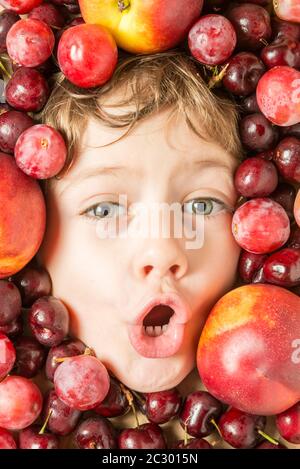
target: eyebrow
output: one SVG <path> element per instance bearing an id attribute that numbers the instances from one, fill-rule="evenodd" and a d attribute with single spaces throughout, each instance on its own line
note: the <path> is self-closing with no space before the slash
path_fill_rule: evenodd
<path id="1" fill-rule="evenodd" d="M 79 172 L 72 177 L 71 178 L 69 183 L 65 186 L 61 192 L 61 194 L 67 190 L 71 184 L 75 183 L 79 183 L 90 178 L 101 176 L 105 176 L 110 175 L 116 177 L 121 173 L 135 174 L 141 177 L 141 173 L 138 169 L 127 166 L 120 166 L 116 165 L 114 166 L 104 166 L 91 168 L 87 168 Z M 198 168 L 213 168 L 211 167 L 222 169 L 229 175 L 233 178 L 233 169 L 228 165 L 224 162 L 214 159 L 207 159 L 205 160 L 195 160 L 184 164 L 184 162 L 176 168 L 176 171 L 179 172 L 187 167 L 192 171 Z"/>

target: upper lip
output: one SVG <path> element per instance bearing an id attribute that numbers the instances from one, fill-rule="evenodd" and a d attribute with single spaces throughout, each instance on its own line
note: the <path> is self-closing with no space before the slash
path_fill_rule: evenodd
<path id="1" fill-rule="evenodd" d="M 161 304 L 171 307 L 174 311 L 175 319 L 176 324 L 185 324 L 189 319 L 190 315 L 190 311 L 188 306 L 184 300 L 176 293 L 171 292 L 150 297 L 147 301 L 142 302 L 141 306 L 138 310 L 136 317 L 136 319 L 131 322 L 131 325 L 142 325 L 144 319 L 154 306 Z"/>

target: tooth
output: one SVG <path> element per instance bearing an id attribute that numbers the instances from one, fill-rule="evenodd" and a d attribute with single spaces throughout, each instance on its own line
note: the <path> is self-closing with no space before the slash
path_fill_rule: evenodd
<path id="1" fill-rule="evenodd" d="M 155 329 L 155 336 L 158 336 L 162 334 L 162 330 L 161 326 L 156 326 Z"/>
<path id="2" fill-rule="evenodd" d="M 162 331 L 165 332 L 167 330 L 168 326 L 168 324 L 166 324 L 162 326 Z"/>
<path id="3" fill-rule="evenodd" d="M 154 330 L 153 326 L 148 326 L 144 329 L 146 329 L 146 334 L 149 336 L 154 336 Z"/>

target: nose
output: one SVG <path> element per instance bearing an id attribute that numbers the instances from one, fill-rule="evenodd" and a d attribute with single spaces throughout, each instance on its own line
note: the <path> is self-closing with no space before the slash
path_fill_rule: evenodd
<path id="1" fill-rule="evenodd" d="M 161 278 L 168 276 L 172 276 L 176 280 L 178 280 L 184 276 L 188 268 L 188 262 L 185 251 L 180 246 L 178 240 L 174 239 L 168 239 L 146 240 L 140 248 L 139 252 L 137 252 L 133 262 L 134 273 L 137 279 L 141 280 L 150 276 L 157 276 Z"/>

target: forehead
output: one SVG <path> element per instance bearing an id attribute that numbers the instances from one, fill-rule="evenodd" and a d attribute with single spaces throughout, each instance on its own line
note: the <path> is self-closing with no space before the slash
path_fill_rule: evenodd
<path id="1" fill-rule="evenodd" d="M 237 162 L 235 158 L 216 142 L 211 140 L 203 131 L 203 138 L 199 137 L 188 125 L 184 115 L 177 113 L 172 113 L 172 108 L 158 112 L 140 121 L 126 134 L 127 129 L 113 128 L 108 126 L 93 118 L 88 119 L 86 130 L 83 134 L 77 154 L 76 164 L 74 164 L 74 170 L 79 170 L 89 164 L 96 159 L 98 164 L 111 162 L 116 163 L 142 165 L 146 169 L 148 160 L 154 160 L 158 158 L 163 162 L 176 165 L 179 160 L 188 164 L 193 158 L 213 156 L 217 160 L 221 161 L 234 168 Z"/>
<path id="2" fill-rule="evenodd" d="M 203 164 L 202 168 L 213 169 L 215 165 L 218 170 L 232 177 L 238 163 L 237 159 L 232 155 L 224 150 L 217 142 L 211 141 L 208 137 L 200 138 L 188 125 L 184 115 L 178 113 L 172 114 L 172 109 L 165 109 L 140 121 L 125 135 L 127 129 L 113 128 L 106 125 L 99 120 L 91 117 L 87 120 L 87 125 L 81 139 L 80 146 L 75 153 L 74 163 L 61 180 L 51 180 L 51 187 L 63 191 L 73 183 L 77 183 L 81 179 L 90 177 L 100 172 L 102 168 L 117 167 L 123 169 L 119 174 L 125 176 L 136 176 L 143 178 L 152 174 L 157 177 L 172 179 L 174 175 L 189 173 L 193 170 L 195 163 Z"/>

